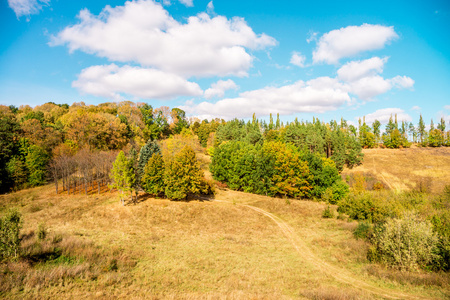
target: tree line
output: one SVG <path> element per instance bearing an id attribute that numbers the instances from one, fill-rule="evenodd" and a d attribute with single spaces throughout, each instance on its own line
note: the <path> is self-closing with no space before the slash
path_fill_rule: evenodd
<path id="1" fill-rule="evenodd" d="M 13 190 L 41 185 L 52 179 L 57 184 L 61 180 L 58 190 L 65 192 L 93 190 L 93 185 L 98 184 L 97 190 L 110 184 L 105 167 L 97 166 L 97 161 L 109 161 L 112 168 L 112 153 L 117 153 L 121 150 L 128 154 L 134 148 L 138 155 L 141 147 L 149 141 L 163 141 L 169 137 L 184 134 L 190 134 L 211 154 L 225 141 L 240 141 L 255 146 L 270 142 L 278 142 L 295 146 L 300 153 L 312 153 L 332 160 L 339 172 L 346 165 L 350 167 L 359 164 L 362 159 L 361 148 L 383 147 L 396 148 L 409 146 L 412 141 L 422 146 L 450 146 L 450 134 L 443 119 L 435 126 L 432 121 L 427 130 L 422 118 L 416 128 L 412 123 L 400 122 L 393 115 L 382 133 L 381 123 L 375 120 L 370 127 L 362 118 L 357 126 L 349 125 L 345 120 L 324 122 L 314 118 L 312 122 L 297 121 L 283 123 L 277 114 L 275 119 L 271 113 L 269 121 L 256 119 L 255 115 L 248 121 L 234 119 L 227 122 L 221 119 L 207 120 L 187 118 L 184 111 L 178 108 L 161 107 L 155 108 L 148 104 L 125 101 L 117 103 L 104 103 L 97 105 L 87 105 L 80 101 L 71 105 L 49 102 L 33 108 L 26 106 L 17 107 L 0 105 L 0 192 L 4 193 Z"/>

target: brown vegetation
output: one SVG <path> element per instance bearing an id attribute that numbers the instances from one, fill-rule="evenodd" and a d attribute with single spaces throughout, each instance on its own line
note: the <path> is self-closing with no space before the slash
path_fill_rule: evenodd
<path id="1" fill-rule="evenodd" d="M 445 186 L 450 183 L 450 148 L 446 147 L 432 148 L 427 148 L 414 147 L 403 149 L 363 149 L 364 157 L 363 164 L 352 169 L 345 169 L 342 174 L 344 177 L 359 173 L 363 173 L 369 180 L 371 177 L 373 182 L 380 182 L 389 189 L 406 191 L 411 190 L 426 192 L 438 193 L 442 192 Z"/>
<path id="2" fill-rule="evenodd" d="M 25 259 L 1 265 L 1 297 L 10 298 L 77 298 L 81 296 L 91 298 L 125 297 L 129 298 L 208 299 L 283 299 L 298 298 L 321 299 L 367 299 L 397 295 L 411 295 L 436 298 L 449 296 L 449 275 L 440 275 L 439 279 L 426 279 L 426 273 L 410 273 L 407 280 L 400 279 L 399 271 L 389 270 L 390 277 L 378 269 L 367 269 L 366 242 L 353 239 L 354 223 L 335 219 L 321 219 L 324 204 L 308 201 L 291 201 L 289 205 L 286 200 L 220 189 L 215 197 L 228 203 L 206 201 L 176 202 L 166 200 L 140 197 L 140 203 L 123 207 L 114 199 L 118 193 L 94 195 L 55 195 L 52 186 L 45 186 L 0 197 L 0 213 L 8 207 L 19 207 L 24 217 L 22 250 Z M 48 231 L 47 237 L 42 242 L 37 239 L 38 224 L 43 222 Z M 43 255 L 55 252 L 55 247 L 60 249 L 57 258 Z M 289 230 L 287 234 L 270 216 L 275 218 Z"/>

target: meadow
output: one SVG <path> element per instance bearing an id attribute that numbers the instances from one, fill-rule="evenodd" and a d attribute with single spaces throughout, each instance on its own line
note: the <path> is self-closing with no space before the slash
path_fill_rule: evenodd
<path id="1" fill-rule="evenodd" d="M 119 204 L 118 192 L 86 195 L 55 194 L 53 186 L 47 185 L 0 196 L 0 213 L 14 206 L 22 213 L 24 221 L 21 233 L 21 259 L 0 264 L 0 296 L 5 299 L 106 298 L 116 297 L 134 299 L 366 299 L 444 299 L 450 297 L 450 275 L 444 272 L 414 271 L 402 271 L 371 262 L 367 258 L 368 241 L 356 239 L 353 233 L 358 224 L 343 215 L 337 218 L 336 206 L 330 206 L 335 218 L 322 218 L 323 212 L 327 205 L 322 202 L 275 198 L 217 188 L 215 196 L 200 198 L 189 201 L 175 201 L 153 198 L 141 193 L 136 203 Z M 408 167 L 397 165 L 409 160 L 397 159 L 403 153 L 417 155 L 416 148 L 398 151 L 380 149 L 378 157 L 392 159 L 390 163 L 376 165 L 376 171 L 372 169 L 370 155 L 366 156 L 365 162 L 360 168 L 386 177 L 387 172 Z"/>

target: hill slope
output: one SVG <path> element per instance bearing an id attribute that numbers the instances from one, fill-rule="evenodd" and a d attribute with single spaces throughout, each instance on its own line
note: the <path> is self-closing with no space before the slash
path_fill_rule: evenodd
<path id="1" fill-rule="evenodd" d="M 115 194 L 83 196 L 54 195 L 52 186 L 46 186 L 0 197 L 0 208 L 3 212 L 8 207 L 18 207 L 24 215 L 24 252 L 28 253 L 28 260 L 1 265 L 0 295 L 5 298 L 77 298 L 81 297 L 174 298 L 288 299 L 293 298 L 331 299 L 409 298 L 421 297 L 442 298 L 449 296 L 449 280 L 447 275 L 400 273 L 369 264 L 365 257 L 366 243 L 353 238 L 352 231 L 357 224 L 341 220 L 320 218 L 325 204 L 308 201 L 285 200 L 231 191 L 219 191 L 215 201 L 178 202 L 142 197 L 137 205 L 121 206 Z M 48 232 L 47 238 L 41 242 L 36 239 L 36 231 L 40 222 L 45 222 Z M 62 255 L 55 252 L 52 247 L 62 248 Z"/>
<path id="2" fill-rule="evenodd" d="M 342 174 L 345 176 L 360 172 L 364 173 L 366 177 L 372 177 L 377 181 L 381 182 L 386 186 L 392 189 L 399 190 L 408 190 L 421 189 L 436 193 L 440 193 L 446 185 L 450 184 L 450 147 L 430 148 L 423 148 L 413 147 L 404 149 L 363 149 L 364 159 L 363 164 L 350 170 L 346 168 Z"/>

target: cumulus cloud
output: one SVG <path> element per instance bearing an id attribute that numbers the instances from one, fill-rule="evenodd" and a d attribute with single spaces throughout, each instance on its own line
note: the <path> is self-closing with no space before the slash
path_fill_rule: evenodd
<path id="1" fill-rule="evenodd" d="M 411 109 L 411 110 L 416 111 L 420 111 L 421 109 L 421 107 L 417 106 L 413 106 Z"/>
<path id="2" fill-rule="evenodd" d="M 236 17 L 229 19 L 223 16 L 210 17 L 207 13 L 201 13 L 195 16 L 189 17 L 185 23 L 181 23 L 172 18 L 162 5 L 149 0 L 126 2 L 123 6 L 111 7 L 107 5 L 97 17 L 85 9 L 78 14 L 79 24 L 67 27 L 52 38 L 50 45 L 66 45 L 71 52 L 78 50 L 104 57 L 112 61 L 127 62 L 135 62 L 147 67 L 152 67 L 186 77 L 195 76 L 225 76 L 229 75 L 246 76 L 248 69 L 252 66 L 253 57 L 246 51 L 251 50 L 263 49 L 276 44 L 276 40 L 265 34 L 256 34 L 247 24 L 244 19 Z"/>
<path id="3" fill-rule="evenodd" d="M 385 63 L 387 62 L 388 58 L 373 57 L 369 59 L 361 61 L 353 61 L 346 64 L 340 68 L 337 72 L 339 79 L 348 82 L 355 81 L 364 77 L 372 76 L 383 72 L 383 68 Z"/>
<path id="4" fill-rule="evenodd" d="M 394 86 L 401 89 L 401 88 L 405 89 L 408 88 L 412 88 L 415 82 L 414 81 L 414 80 L 406 76 L 397 76 L 391 79 L 390 78 L 390 83 Z"/>
<path id="5" fill-rule="evenodd" d="M 393 88 L 403 89 L 408 88 L 412 88 L 414 84 L 414 80 L 406 76 L 397 76 L 390 79 L 386 79 L 379 75 L 379 74 L 383 72 L 384 64 L 387 62 L 388 58 L 373 57 L 369 59 L 361 61 L 355 61 L 349 62 L 344 65 L 337 71 L 338 79 L 339 79 L 347 84 L 351 93 L 356 95 L 363 100 L 370 100 L 379 95 L 387 92 Z"/>
<path id="6" fill-rule="evenodd" d="M 220 80 L 217 82 L 212 84 L 211 86 L 212 87 L 207 89 L 204 93 L 204 98 L 209 99 L 215 97 L 223 97 L 225 93 L 225 91 L 232 89 L 238 89 L 238 87 L 234 81 L 230 79 L 229 79 L 225 81 L 224 80 Z"/>
<path id="7" fill-rule="evenodd" d="M 18 19 L 22 16 L 29 16 L 33 14 L 38 14 L 42 8 L 43 5 L 48 5 L 50 1 L 51 0 L 8 0 L 8 4 L 10 8 L 14 11 Z"/>
<path id="8" fill-rule="evenodd" d="M 371 124 L 376 120 L 380 121 L 380 123 L 384 124 L 388 123 L 391 116 L 394 120 L 396 113 L 398 122 L 405 121 L 410 122 L 412 121 L 412 117 L 406 113 L 403 109 L 397 108 L 386 108 L 384 109 L 380 109 L 376 111 L 365 116 L 365 119 L 366 123 Z"/>
<path id="9" fill-rule="evenodd" d="M 331 31 L 321 36 L 317 43 L 317 46 L 313 53 L 313 62 L 315 63 L 324 62 L 330 64 L 337 64 L 341 58 L 353 56 L 364 51 L 374 50 L 383 48 L 387 43 L 399 37 L 392 26 L 390 27 L 379 25 L 364 24 L 360 26 L 350 26 Z"/>
<path id="10" fill-rule="evenodd" d="M 292 54 L 290 62 L 292 64 L 302 68 L 304 67 L 304 63 L 306 59 L 306 57 L 299 52 L 295 52 L 295 50 Z"/>
<path id="11" fill-rule="evenodd" d="M 450 105 L 445 105 L 444 108 L 446 110 L 450 110 Z"/>
<path id="12" fill-rule="evenodd" d="M 306 82 L 302 81 L 298 81 L 293 84 L 280 87 L 264 87 L 266 88 L 241 93 L 238 98 L 229 98 L 221 100 L 215 103 L 203 102 L 196 105 L 187 105 L 182 107 L 188 114 L 195 115 L 201 118 L 213 118 L 218 117 L 229 119 L 236 117 L 241 118 L 251 116 L 254 112 L 258 115 L 268 115 L 271 113 L 279 113 L 282 115 L 289 115 L 302 112 L 309 112 L 322 113 L 328 111 L 336 110 L 343 105 L 351 102 L 351 98 L 346 91 L 346 87 L 335 78 L 325 77 L 321 77 Z"/>
<path id="13" fill-rule="evenodd" d="M 118 100 L 123 99 L 123 94 L 132 95 L 144 99 L 170 99 L 179 96 L 199 96 L 203 94 L 202 90 L 196 83 L 188 81 L 180 76 L 149 68 L 143 68 L 127 66 L 121 67 L 114 64 L 104 65 L 92 66 L 81 71 L 77 80 L 72 83 L 72 86 L 76 88 L 82 93 Z"/>

